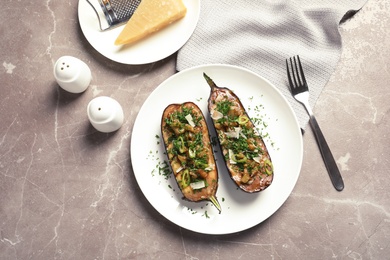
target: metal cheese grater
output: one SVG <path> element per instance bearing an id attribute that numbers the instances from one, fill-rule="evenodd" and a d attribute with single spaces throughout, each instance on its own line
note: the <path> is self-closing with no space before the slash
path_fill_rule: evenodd
<path id="1" fill-rule="evenodd" d="M 91 6 L 94 10 L 96 14 L 99 21 L 99 25 L 101 30 L 103 31 L 113 27 L 121 24 L 129 20 L 132 15 L 139 5 L 142 0 L 86 0 Z"/>

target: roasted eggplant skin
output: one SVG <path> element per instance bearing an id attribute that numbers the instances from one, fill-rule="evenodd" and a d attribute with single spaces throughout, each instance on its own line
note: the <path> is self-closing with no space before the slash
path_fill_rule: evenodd
<path id="1" fill-rule="evenodd" d="M 180 104 L 171 104 L 166 107 L 163 113 L 161 123 L 161 130 L 166 153 L 168 158 L 169 164 L 174 175 L 177 183 L 185 199 L 190 201 L 197 202 L 207 200 L 211 201 L 220 212 L 221 208 L 216 198 L 216 194 L 218 186 L 218 172 L 211 143 L 208 129 L 205 118 L 202 112 L 196 104 L 192 102 L 187 102 Z"/>
<path id="2" fill-rule="evenodd" d="M 204 76 L 211 89 L 208 101 L 208 109 L 214 125 L 225 162 L 231 178 L 239 188 L 248 193 L 254 193 L 262 191 L 271 185 L 274 175 L 272 161 L 266 146 L 262 138 L 258 133 L 255 126 L 246 111 L 237 95 L 233 93 L 230 89 L 218 87 L 211 78 L 204 74 Z"/>

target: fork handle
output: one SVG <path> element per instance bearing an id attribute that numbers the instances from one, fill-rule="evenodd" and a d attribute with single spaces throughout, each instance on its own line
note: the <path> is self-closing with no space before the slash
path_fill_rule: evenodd
<path id="1" fill-rule="evenodd" d="M 328 172 L 330 178 L 333 185 L 337 191 L 342 191 L 344 188 L 344 184 L 343 180 L 336 163 L 329 147 L 314 115 L 310 115 L 310 121 L 309 121 L 315 136 L 318 145 L 324 162 Z"/>

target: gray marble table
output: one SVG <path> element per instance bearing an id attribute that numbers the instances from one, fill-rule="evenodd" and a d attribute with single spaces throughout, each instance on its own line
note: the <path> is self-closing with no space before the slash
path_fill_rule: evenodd
<path id="1" fill-rule="evenodd" d="M 341 193 L 332 188 L 310 127 L 304 135 L 304 159 L 300 177 L 291 195 L 279 210 L 268 219 L 248 230 L 234 234 L 217 236 L 193 233 L 173 224 L 155 210 L 144 197 L 133 174 L 130 157 L 130 143 L 134 121 L 141 106 L 150 93 L 162 82 L 175 73 L 175 55 L 153 64 L 135 66 L 118 64 L 103 57 L 90 46 L 80 29 L 77 16 L 77 1 L 9 1 L 3 2 L 0 12 L 1 21 L 0 76 L 1 80 L 0 111 L 0 259 L 254 259 L 348 259 L 389 259 L 390 251 L 390 135 L 390 2 L 386 0 L 370 0 L 357 15 L 340 27 L 343 43 L 342 58 L 314 108 L 318 120 L 333 152 L 345 181 L 345 188 Z M 87 91 L 78 95 L 68 93 L 60 89 L 53 78 L 53 64 L 62 55 L 71 55 L 85 61 L 92 70 L 93 79 Z M 125 122 L 120 130 L 112 134 L 99 133 L 89 123 L 86 112 L 87 102 L 99 95 L 111 96 L 120 102 L 125 112 Z"/>

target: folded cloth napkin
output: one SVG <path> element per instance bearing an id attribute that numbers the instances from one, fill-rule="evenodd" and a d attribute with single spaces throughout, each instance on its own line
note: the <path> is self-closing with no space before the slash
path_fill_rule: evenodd
<path id="1" fill-rule="evenodd" d="M 302 105 L 293 99 L 288 89 L 285 59 L 295 55 L 300 56 L 305 72 L 306 79 L 309 85 L 311 106 L 313 106 L 337 65 L 340 56 L 342 43 L 339 31 L 339 24 L 356 13 L 367 0 L 225 0 L 207 0 L 201 2 L 201 12 L 197 27 L 188 41 L 178 52 L 176 67 L 178 71 L 195 66 L 205 64 L 228 64 L 240 66 L 251 70 L 267 79 L 281 91 L 291 104 L 297 116 L 300 126 L 304 129 L 308 121 L 308 116 Z"/>

